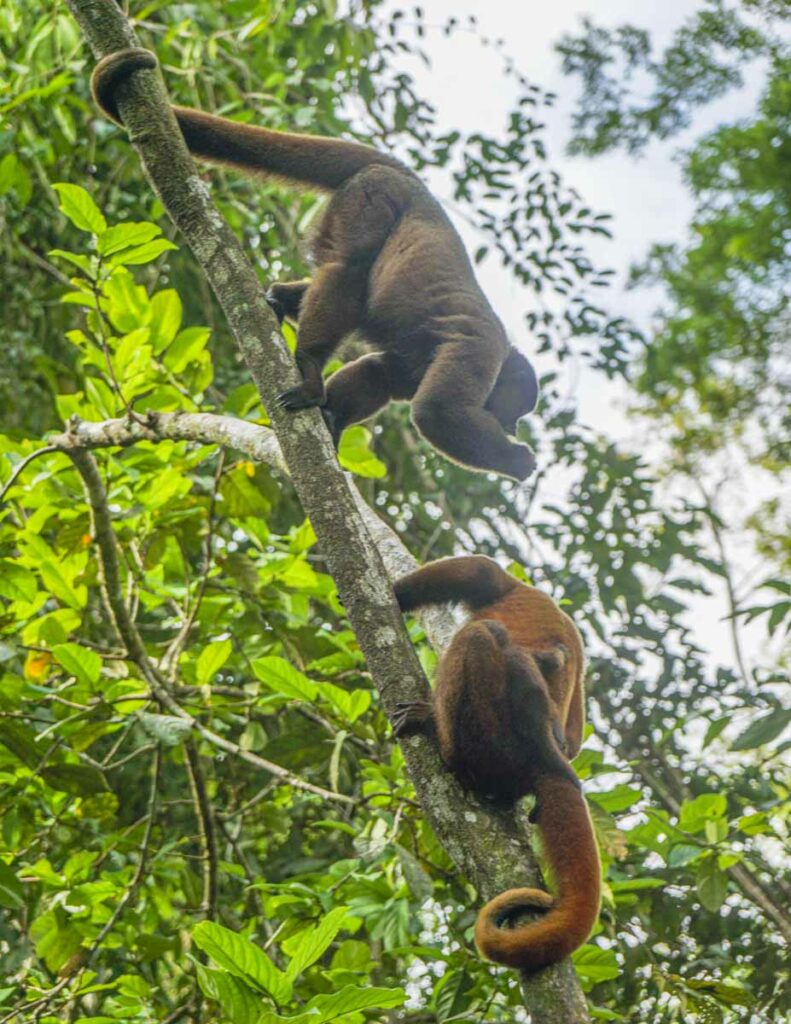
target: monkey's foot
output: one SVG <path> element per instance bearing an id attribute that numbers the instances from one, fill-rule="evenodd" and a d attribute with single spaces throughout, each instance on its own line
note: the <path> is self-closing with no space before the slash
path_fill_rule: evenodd
<path id="1" fill-rule="evenodd" d="M 280 325 L 282 325 L 286 315 L 286 311 L 284 306 L 276 296 L 274 290 L 270 288 L 265 295 L 265 300 L 274 313 Z"/>
<path id="2" fill-rule="evenodd" d="M 289 411 L 296 411 L 323 405 L 325 398 L 325 393 L 323 389 L 319 392 L 303 383 L 285 391 L 278 396 L 277 401 L 281 407 Z"/>
<path id="3" fill-rule="evenodd" d="M 525 481 L 535 470 L 537 465 L 535 456 L 532 450 L 529 446 L 522 444 L 511 444 L 512 456 L 512 467 L 508 475 L 519 481 Z"/>
<path id="4" fill-rule="evenodd" d="M 433 713 L 432 705 L 427 701 L 414 701 L 398 702 L 391 720 L 394 735 L 398 738 L 426 730 L 427 725 L 431 722 Z"/>

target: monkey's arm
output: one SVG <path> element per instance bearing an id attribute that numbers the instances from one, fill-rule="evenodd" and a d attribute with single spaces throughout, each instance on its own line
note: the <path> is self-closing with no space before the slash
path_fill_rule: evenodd
<path id="1" fill-rule="evenodd" d="M 272 177 L 320 189 L 335 190 L 360 170 L 373 164 L 386 165 L 410 173 L 405 166 L 393 157 L 361 144 L 341 140 L 275 131 L 236 122 L 188 108 L 175 106 L 173 110 L 190 151 L 205 161 L 232 166 L 266 177 Z M 115 96 L 118 85 L 135 70 L 157 68 L 157 55 L 143 48 L 129 48 L 108 55 L 97 64 L 90 79 L 94 100 L 106 116 L 118 124 L 122 124 Z"/>
<path id="2" fill-rule="evenodd" d="M 460 601 L 475 610 L 494 604 L 519 584 L 492 560 L 484 556 L 460 556 L 435 561 L 403 577 L 396 582 L 394 589 L 401 610 L 406 612 L 430 604 Z"/>

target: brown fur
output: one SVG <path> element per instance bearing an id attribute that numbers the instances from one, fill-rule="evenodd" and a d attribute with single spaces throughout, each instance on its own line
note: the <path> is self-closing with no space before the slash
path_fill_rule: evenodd
<path id="1" fill-rule="evenodd" d="M 548 596 L 515 580 L 488 558 L 472 555 L 433 562 L 396 582 L 395 593 L 403 611 L 445 601 L 461 601 L 473 611 L 472 621 L 459 630 L 439 663 L 432 702 L 402 705 L 393 723 L 398 735 L 433 723 L 443 758 L 464 785 L 500 802 L 510 803 L 531 792 L 537 798 L 533 818 L 537 821 L 558 897 L 536 889 L 510 889 L 483 906 L 475 926 L 475 942 L 482 956 L 524 971 L 534 971 L 564 958 L 587 939 L 596 921 L 600 896 L 600 864 L 594 833 L 580 785 L 564 753 L 571 757 L 579 750 L 584 722 L 584 652 L 577 628 Z M 510 916 L 530 908 L 549 911 L 542 919 L 509 930 L 501 926 Z"/>
<path id="2" fill-rule="evenodd" d="M 333 192 L 311 250 L 317 271 L 311 281 L 273 284 L 269 300 L 279 316 L 300 321 L 296 357 L 304 382 L 280 396 L 281 405 L 292 410 L 320 405 L 337 442 L 344 427 L 368 418 L 392 399 L 412 401 L 412 419 L 421 434 L 446 456 L 467 466 L 524 480 L 536 464 L 530 447 L 510 441 L 519 418 L 534 408 L 537 398 L 536 375 L 526 358 L 509 345 L 503 327 L 479 287 L 461 240 L 441 207 L 417 177 L 395 158 L 358 143 L 275 131 L 241 124 L 184 107 L 172 108 L 190 150 L 200 158 L 254 174 Z M 91 77 L 95 101 L 110 118 L 120 123 L 115 90 L 132 71 L 156 67 L 156 57 L 147 50 L 133 49 L 116 52 L 100 61 Z M 377 352 L 350 363 L 331 377 L 325 390 L 322 369 L 341 341 L 356 330 Z"/>

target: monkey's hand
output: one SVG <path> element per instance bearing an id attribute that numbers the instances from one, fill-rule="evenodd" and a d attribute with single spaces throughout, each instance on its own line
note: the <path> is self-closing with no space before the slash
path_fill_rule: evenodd
<path id="1" fill-rule="evenodd" d="M 326 392 L 321 369 L 321 364 L 311 356 L 297 350 L 296 357 L 297 365 L 301 372 L 303 379 L 302 383 L 280 394 L 277 400 L 280 406 L 289 411 L 294 411 L 324 405 L 326 401 Z"/>
<path id="2" fill-rule="evenodd" d="M 431 703 L 427 701 L 405 701 L 396 704 L 396 710 L 392 717 L 393 734 L 398 738 L 426 731 L 430 728 L 433 722 L 433 709 Z"/>

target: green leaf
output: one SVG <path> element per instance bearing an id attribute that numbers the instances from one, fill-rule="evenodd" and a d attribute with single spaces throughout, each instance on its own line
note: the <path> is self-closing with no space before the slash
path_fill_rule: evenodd
<path id="1" fill-rule="evenodd" d="M 205 685 L 209 684 L 228 659 L 232 651 L 232 642 L 230 638 L 207 645 L 202 651 L 197 660 L 196 673 L 198 685 Z"/>
<path id="2" fill-rule="evenodd" d="M 685 801 L 681 807 L 679 817 L 679 828 L 688 832 L 695 832 L 703 830 L 706 820 L 713 819 L 725 815 L 727 808 L 727 801 L 725 795 L 720 793 L 708 793 L 702 794 L 691 801 Z"/>
<path id="3" fill-rule="evenodd" d="M 622 811 L 632 806 L 642 796 L 641 789 L 624 785 L 619 785 L 608 791 L 604 792 L 589 792 L 587 797 L 606 811 L 612 814 Z"/>
<path id="4" fill-rule="evenodd" d="M 579 975 L 586 984 L 586 988 L 603 981 L 610 980 L 617 978 L 620 972 L 614 950 L 601 948 L 592 944 L 586 944 L 572 954 L 573 963 Z"/>
<path id="5" fill-rule="evenodd" d="M 78 267 L 90 280 L 95 280 L 95 275 L 94 264 L 91 257 L 82 254 L 74 253 L 65 250 L 57 249 L 53 249 L 48 252 L 48 256 L 54 256 L 65 260 Z"/>
<path id="6" fill-rule="evenodd" d="M 191 327 L 183 330 L 177 335 L 168 348 L 163 359 L 164 365 L 175 374 L 179 374 L 183 372 L 190 362 L 199 360 L 203 354 L 211 334 L 209 328 L 199 327 Z"/>
<path id="7" fill-rule="evenodd" d="M 401 989 L 348 986 L 331 995 L 319 995 L 310 1000 L 305 1008 L 309 1011 L 318 1010 L 317 1016 L 307 1018 L 317 1024 L 324 1024 L 354 1011 L 372 1008 L 387 1009 L 403 1005 L 407 997 L 406 992 Z"/>
<path id="8" fill-rule="evenodd" d="M 52 188 L 58 193 L 60 202 L 60 209 L 69 220 L 78 228 L 101 236 L 107 229 L 106 221 L 103 215 L 88 192 L 80 186 L 66 183 L 55 183 Z"/>
<path id="9" fill-rule="evenodd" d="M 0 861 L 0 906 L 16 911 L 24 907 L 24 887 L 17 878 L 15 872 L 4 862 Z"/>
<path id="10" fill-rule="evenodd" d="M 699 865 L 696 881 L 698 894 L 703 907 L 712 912 L 717 912 L 722 905 L 727 894 L 727 876 L 719 868 L 715 857 L 708 857 Z"/>
<path id="11" fill-rule="evenodd" d="M 4 746 L 19 760 L 29 768 L 35 768 L 41 760 L 43 753 L 36 744 L 34 731 L 20 721 L 0 720 L 0 743 Z"/>
<path id="12" fill-rule="evenodd" d="M 150 339 L 154 352 L 159 353 L 165 349 L 175 338 L 181 324 L 183 313 L 181 298 L 174 289 L 165 289 L 156 293 L 151 297 L 150 306 L 151 310 Z"/>
<path id="13" fill-rule="evenodd" d="M 317 685 L 318 694 L 331 702 L 344 718 L 352 723 L 358 719 L 370 707 L 371 699 L 370 691 L 361 690 L 347 691 L 331 683 L 323 682 Z"/>
<path id="14" fill-rule="evenodd" d="M 38 568 L 43 582 L 45 586 L 55 598 L 75 610 L 79 610 L 87 603 L 87 588 L 83 586 L 74 586 L 64 573 L 62 564 L 50 560 L 46 560 L 41 562 Z"/>
<path id="15" fill-rule="evenodd" d="M 438 1022 L 442 1024 L 447 1019 L 462 1014 L 469 1008 L 470 1002 L 469 994 L 473 986 L 472 980 L 466 970 L 452 970 L 446 972 L 435 987 L 434 998 L 434 1005 Z"/>
<path id="16" fill-rule="evenodd" d="M 307 929 L 299 934 L 299 943 L 286 970 L 286 976 L 292 981 L 304 970 L 319 959 L 329 947 L 335 937 L 340 930 L 347 915 L 348 911 L 346 907 L 338 907 L 329 912 L 317 926 Z"/>
<path id="17" fill-rule="evenodd" d="M 348 428 L 343 434 L 338 449 L 338 459 L 342 468 L 362 477 L 380 479 L 386 476 L 387 468 L 383 462 L 376 457 L 370 449 L 371 433 L 364 427 L 359 425 Z"/>
<path id="18" fill-rule="evenodd" d="M 252 666 L 256 676 L 267 687 L 274 692 L 300 701 L 313 702 L 316 698 L 320 688 L 284 659 L 276 656 L 267 656 L 253 661 Z"/>
<path id="19" fill-rule="evenodd" d="M 782 734 L 791 722 L 791 709 L 776 708 L 752 722 L 731 744 L 731 750 L 738 751 L 756 748 L 768 744 Z"/>
<path id="20" fill-rule="evenodd" d="M 209 921 L 202 921 L 194 928 L 192 934 L 194 942 L 222 968 L 231 974 L 251 984 L 260 991 L 268 993 L 279 1003 L 285 1003 L 291 996 L 291 981 L 278 970 L 267 955 L 255 944 L 227 928 Z"/>
<path id="21" fill-rule="evenodd" d="M 89 796 L 108 791 L 109 788 L 103 773 L 98 769 L 88 765 L 68 764 L 60 764 L 42 768 L 40 773 L 45 783 L 54 789 L 68 793 L 75 796 Z"/>
<path id="22" fill-rule="evenodd" d="M 97 653 L 76 643 L 67 642 L 54 647 L 52 653 L 56 660 L 70 673 L 86 684 L 93 685 L 99 680 L 102 666 L 102 659 Z"/>
<path id="23" fill-rule="evenodd" d="M 262 1009 L 260 996 L 254 992 L 239 978 L 220 970 L 214 969 L 196 962 L 196 969 L 200 988 L 207 997 L 219 1003 L 228 1019 L 235 1024 L 257 1024 Z"/>
<path id="24" fill-rule="evenodd" d="M 142 265 L 153 261 L 166 251 L 175 250 L 179 247 L 165 238 L 153 240 L 142 245 L 126 249 L 112 257 L 111 263 L 116 266 Z"/>
<path id="25" fill-rule="evenodd" d="M 99 241 L 97 248 L 98 253 L 103 256 L 109 256 L 134 246 L 138 246 L 148 242 L 161 234 L 161 229 L 155 224 L 148 222 L 124 222 L 109 228 Z"/>
<path id="26" fill-rule="evenodd" d="M 35 598 L 38 587 L 35 575 L 32 571 L 17 563 L 3 559 L 0 563 L 0 596 L 12 601 L 21 601 L 30 602 Z"/>

